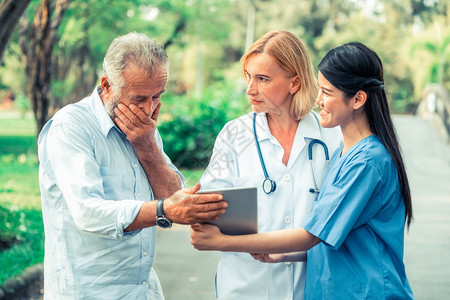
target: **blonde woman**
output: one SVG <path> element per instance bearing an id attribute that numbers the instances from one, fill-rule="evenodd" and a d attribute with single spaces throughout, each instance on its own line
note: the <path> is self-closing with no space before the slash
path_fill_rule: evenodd
<path id="1" fill-rule="evenodd" d="M 324 129 L 319 124 L 318 115 L 311 110 L 318 92 L 318 85 L 307 49 L 299 37 L 287 31 L 273 31 L 267 33 L 255 42 L 241 58 L 242 72 L 248 83 L 247 94 L 252 107 L 252 112 L 226 124 L 217 138 L 210 163 L 201 180 L 203 189 L 226 187 L 254 186 L 258 188 L 258 232 L 264 232 L 299 227 L 307 218 L 311 210 L 327 165 L 324 147 L 331 153 L 341 144 L 341 134 L 339 128 Z M 247 253 L 222 252 L 216 276 L 216 295 L 218 299 L 302 299 L 306 266 L 303 262 L 272 264 L 265 264 L 255 260 Z M 308 148 L 312 141 L 312 162 L 308 159 Z"/>

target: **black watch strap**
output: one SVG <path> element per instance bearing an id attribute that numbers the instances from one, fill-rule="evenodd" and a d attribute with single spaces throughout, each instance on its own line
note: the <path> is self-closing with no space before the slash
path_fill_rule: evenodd
<path id="1" fill-rule="evenodd" d="M 159 200 L 158 199 L 156 207 L 157 209 L 157 218 L 162 217 L 164 217 L 163 202 L 165 200 L 164 198 Z"/>
<path id="2" fill-rule="evenodd" d="M 161 199 L 157 201 L 156 206 L 156 225 L 157 225 L 162 228 L 169 228 L 172 226 L 172 222 L 164 216 L 163 204 L 164 200 L 165 199 Z"/>

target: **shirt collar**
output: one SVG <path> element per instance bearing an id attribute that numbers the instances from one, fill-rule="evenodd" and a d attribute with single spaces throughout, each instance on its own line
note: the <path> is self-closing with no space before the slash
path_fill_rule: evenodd
<path id="1" fill-rule="evenodd" d="M 116 126 L 109 115 L 101 98 L 100 99 L 101 88 L 99 84 L 94 90 L 91 96 L 91 107 L 93 111 L 95 116 L 97 119 L 100 126 L 101 130 L 105 137 L 106 137 L 112 128 L 117 128 Z M 121 132 L 120 130 L 117 131 Z"/>

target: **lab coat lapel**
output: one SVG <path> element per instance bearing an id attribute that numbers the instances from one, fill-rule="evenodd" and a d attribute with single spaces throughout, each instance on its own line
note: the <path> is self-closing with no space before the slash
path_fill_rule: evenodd
<path id="1" fill-rule="evenodd" d="M 283 150 L 280 144 L 273 135 L 272 135 L 268 126 L 267 115 L 264 113 L 258 113 L 256 120 L 256 128 L 258 140 L 260 145 L 262 149 L 263 157 L 267 164 L 271 163 L 272 173 L 283 172 L 286 166 L 281 162 L 282 160 Z M 283 168 L 279 171 L 278 168 Z"/>
<path id="2" fill-rule="evenodd" d="M 318 123 L 313 115 L 313 111 L 304 117 L 300 122 L 297 128 L 297 131 L 294 140 L 290 155 L 288 164 L 288 168 L 291 169 L 291 168 L 298 158 L 304 147 L 307 146 L 305 139 L 321 139 L 320 129 Z"/>

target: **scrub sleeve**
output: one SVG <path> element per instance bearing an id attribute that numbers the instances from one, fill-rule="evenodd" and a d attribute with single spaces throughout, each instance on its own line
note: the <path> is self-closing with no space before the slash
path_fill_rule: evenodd
<path id="1" fill-rule="evenodd" d="M 346 157 L 337 157 L 340 152 L 337 150 L 332 160 L 334 162 L 329 171 L 323 184 L 323 188 L 305 225 L 304 229 L 319 238 L 326 244 L 337 250 L 342 244 L 352 229 L 368 222 L 381 208 L 379 201 L 370 201 L 379 190 L 381 181 L 381 177 L 378 171 L 369 161 L 361 160 L 356 160 L 343 166 L 338 162 Z"/>

